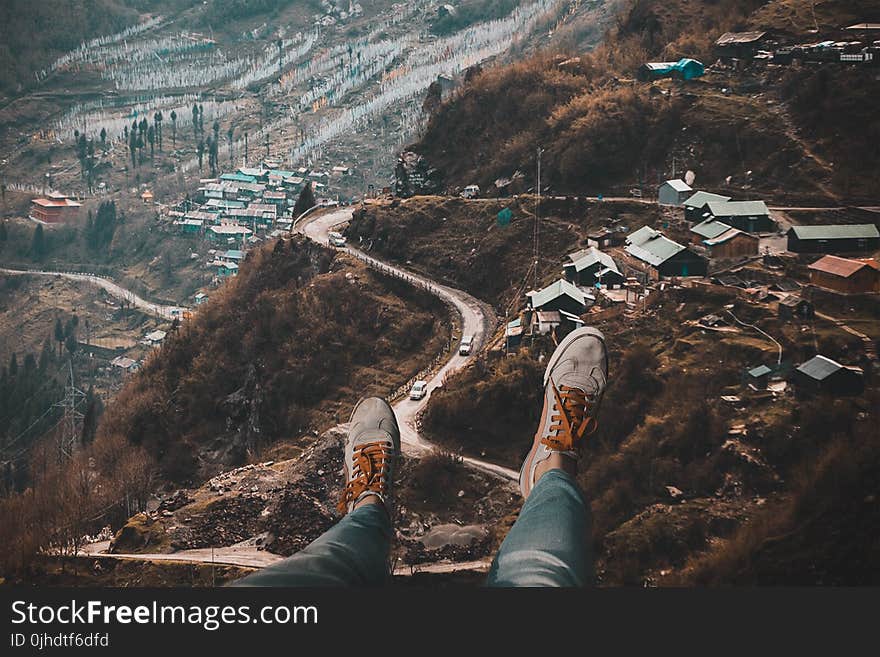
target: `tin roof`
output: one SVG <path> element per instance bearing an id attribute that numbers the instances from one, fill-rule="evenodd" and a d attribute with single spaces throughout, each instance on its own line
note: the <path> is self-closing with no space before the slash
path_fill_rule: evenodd
<path id="1" fill-rule="evenodd" d="M 790 231 L 799 239 L 867 239 L 880 237 L 880 233 L 874 224 L 853 224 L 849 225 L 827 225 L 805 226 L 791 226 Z"/>
<path id="2" fill-rule="evenodd" d="M 745 32 L 728 32 L 724 34 L 716 41 L 716 45 L 721 46 L 735 44 L 740 44 L 753 43 L 758 41 L 766 35 L 766 32 L 760 31 L 747 31 Z"/>
<path id="3" fill-rule="evenodd" d="M 693 226 L 690 230 L 705 239 L 713 239 L 723 234 L 732 228 L 728 225 L 711 217 L 710 218 L 700 223 Z"/>
<path id="4" fill-rule="evenodd" d="M 654 266 L 658 266 L 678 253 L 686 249 L 685 247 L 667 238 L 657 231 L 646 226 L 631 234 L 628 239 L 629 245 L 624 249 L 633 256 Z"/>
<path id="5" fill-rule="evenodd" d="M 586 300 L 584 294 L 574 285 L 564 279 L 560 279 L 539 291 L 532 291 L 526 294 L 530 299 L 533 308 L 539 308 L 553 300 L 563 295 L 568 296 L 580 304 L 586 307 Z"/>
<path id="6" fill-rule="evenodd" d="M 876 263 L 872 264 L 864 260 L 854 260 L 831 255 L 827 255 L 808 266 L 809 269 L 845 278 L 847 278 L 866 267 L 877 268 Z"/>
<path id="7" fill-rule="evenodd" d="M 769 215 L 769 210 L 764 201 L 711 201 L 707 203 L 709 211 L 713 216 L 742 216 Z"/>
<path id="8" fill-rule="evenodd" d="M 664 185 L 668 185 L 678 192 L 682 192 L 693 191 L 691 187 L 684 181 L 679 179 L 674 179 L 672 180 L 668 180 L 663 183 Z"/>
<path id="9" fill-rule="evenodd" d="M 682 203 L 684 207 L 697 208 L 701 208 L 709 202 L 722 202 L 731 201 L 730 197 L 725 196 L 703 191 L 698 191 Z"/>
<path id="10" fill-rule="evenodd" d="M 568 255 L 570 262 L 566 267 L 574 266 L 576 272 L 579 272 L 599 262 L 605 269 L 614 271 L 620 273 L 615 262 L 611 256 L 593 247 Z"/>
<path id="11" fill-rule="evenodd" d="M 772 372 L 771 368 L 765 365 L 761 365 L 748 371 L 748 375 L 754 378 L 758 378 L 766 375 Z"/>
<path id="12" fill-rule="evenodd" d="M 843 368 L 844 366 L 822 355 L 816 355 L 816 356 L 802 364 L 796 370 L 815 380 L 820 381 Z"/>
<path id="13" fill-rule="evenodd" d="M 732 239 L 741 235 L 749 239 L 757 240 L 758 238 L 736 228 L 731 227 L 722 233 L 712 238 L 704 240 L 704 244 L 711 247 L 717 245 L 722 244 Z"/>

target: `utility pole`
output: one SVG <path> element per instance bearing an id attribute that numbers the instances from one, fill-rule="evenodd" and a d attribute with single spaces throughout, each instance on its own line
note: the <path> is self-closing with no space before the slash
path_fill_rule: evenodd
<path id="1" fill-rule="evenodd" d="M 541 189 L 541 157 L 543 150 L 540 146 L 537 150 L 537 192 L 535 212 L 535 219 L 533 239 L 533 250 L 535 273 L 535 284 L 534 289 L 538 290 L 539 281 L 540 237 L 540 211 Z"/>
<path id="2" fill-rule="evenodd" d="M 69 376 L 64 398 L 53 406 L 63 408 L 64 413 L 61 423 L 61 429 L 59 439 L 59 455 L 61 460 L 69 458 L 74 454 L 78 440 L 78 429 L 84 416 L 78 409 L 80 402 L 85 399 L 86 394 L 75 386 L 71 359 L 68 363 Z"/>

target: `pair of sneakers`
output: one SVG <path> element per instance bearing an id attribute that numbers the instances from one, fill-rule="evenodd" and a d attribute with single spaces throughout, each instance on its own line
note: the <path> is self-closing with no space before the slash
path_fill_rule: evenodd
<path id="1" fill-rule="evenodd" d="M 536 482 L 536 469 L 555 452 L 576 459 L 578 446 L 597 428 L 597 413 L 607 383 L 608 359 L 603 334 L 593 327 L 582 327 L 572 332 L 559 344 L 548 362 L 544 377 L 544 397 L 542 415 L 530 450 L 523 463 L 519 477 L 520 491 L 527 498 Z M 360 400 L 354 409 L 345 447 L 346 482 L 338 507 L 340 513 L 348 513 L 367 497 L 374 496 L 390 511 L 390 499 L 395 463 L 400 451 L 400 432 L 392 407 L 382 399 L 373 397 Z"/>

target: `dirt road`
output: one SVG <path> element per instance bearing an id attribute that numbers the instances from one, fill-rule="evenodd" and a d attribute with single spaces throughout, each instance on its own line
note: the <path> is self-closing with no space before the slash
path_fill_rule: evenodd
<path id="1" fill-rule="evenodd" d="M 98 286 L 107 291 L 110 295 L 161 319 L 172 320 L 182 314 L 184 308 L 177 306 L 169 306 L 153 303 L 145 300 L 107 278 L 88 273 L 66 272 L 35 270 L 20 270 L 0 268 L 0 273 L 17 275 L 57 276 Z"/>

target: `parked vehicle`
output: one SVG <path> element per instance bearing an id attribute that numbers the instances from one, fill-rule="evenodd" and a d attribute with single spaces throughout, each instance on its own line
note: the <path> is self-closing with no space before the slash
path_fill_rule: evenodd
<path id="1" fill-rule="evenodd" d="M 427 382 L 423 380 L 417 380 L 413 385 L 410 392 L 409 396 L 411 400 L 420 400 L 426 396 L 427 392 Z"/>
<path id="2" fill-rule="evenodd" d="M 474 339 L 474 335 L 467 335 L 462 337 L 459 348 L 459 355 L 466 356 L 470 354 L 472 349 Z"/>
<path id="3" fill-rule="evenodd" d="M 337 247 L 341 247 L 345 246 L 346 240 L 344 236 L 338 232 L 332 231 L 328 234 L 330 245 Z"/>
<path id="4" fill-rule="evenodd" d="M 461 198 L 471 199 L 479 197 L 480 193 L 480 188 L 476 185 L 467 185 L 461 193 Z"/>

